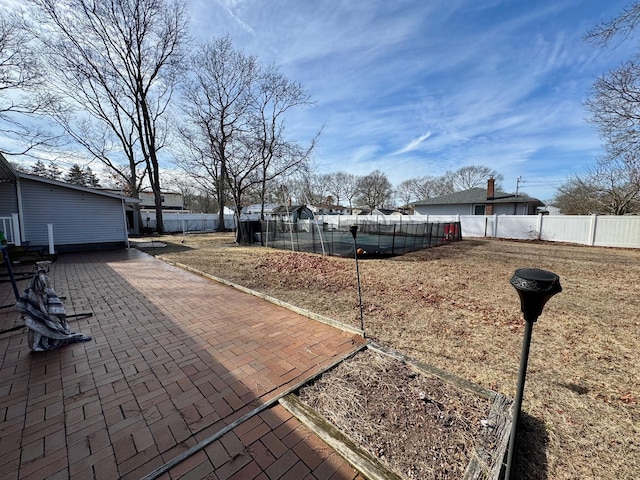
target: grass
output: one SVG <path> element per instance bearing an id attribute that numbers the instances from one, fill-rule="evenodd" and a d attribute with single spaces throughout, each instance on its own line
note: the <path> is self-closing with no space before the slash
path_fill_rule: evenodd
<path id="1" fill-rule="evenodd" d="M 633 479 L 640 470 L 640 313 L 640 251 L 547 243 L 488 240 L 469 240 L 389 259 L 359 261 L 366 335 L 382 344 L 513 398 L 524 326 L 517 294 L 508 281 L 516 268 L 529 267 L 551 270 L 560 276 L 563 292 L 550 300 L 540 318 L 534 326 L 517 451 L 516 478 L 525 479 Z M 235 245 L 231 234 L 196 235 L 153 237 L 167 244 L 165 248 L 154 248 L 154 253 L 174 262 L 180 262 L 354 326 L 360 326 L 354 260 Z"/>

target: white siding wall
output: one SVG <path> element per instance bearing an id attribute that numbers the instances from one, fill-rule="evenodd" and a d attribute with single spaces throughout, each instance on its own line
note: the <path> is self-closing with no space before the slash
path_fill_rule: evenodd
<path id="1" fill-rule="evenodd" d="M 456 204 L 452 205 L 416 205 L 414 208 L 417 215 L 474 215 L 474 208 L 476 204 Z M 502 203 L 495 203 L 493 213 L 496 215 L 528 215 L 528 204 Z M 479 203 L 476 205 L 487 205 L 483 203 Z"/>
<path id="2" fill-rule="evenodd" d="M 70 245 L 112 242 L 125 242 L 125 228 L 121 201 L 118 199 L 34 181 L 22 179 L 21 183 L 23 216 L 25 223 L 25 236 L 30 245 L 48 245 L 47 224 L 53 224 L 54 245 Z"/>
<path id="3" fill-rule="evenodd" d="M 416 205 L 414 208 L 417 215 L 455 215 L 459 214 L 464 215 L 471 215 L 474 213 L 472 204 L 454 204 L 450 205 L 426 205 L 422 206 Z"/>

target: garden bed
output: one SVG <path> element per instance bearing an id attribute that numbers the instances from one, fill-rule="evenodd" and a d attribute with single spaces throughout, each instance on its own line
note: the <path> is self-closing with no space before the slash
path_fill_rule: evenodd
<path id="1" fill-rule="evenodd" d="M 422 479 L 498 478 L 507 444 L 510 425 L 509 401 L 503 396 L 446 374 L 440 375 L 432 368 L 426 369 L 378 351 L 367 349 L 341 364 L 299 392 L 300 403 L 295 398 L 282 403 L 359 469 L 368 477 Z M 394 473 L 384 473 L 386 468 Z"/>

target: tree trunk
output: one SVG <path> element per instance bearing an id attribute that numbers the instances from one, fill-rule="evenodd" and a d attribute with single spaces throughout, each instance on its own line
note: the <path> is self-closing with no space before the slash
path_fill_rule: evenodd
<path id="1" fill-rule="evenodd" d="M 220 166 L 220 176 L 218 180 L 217 192 L 217 200 L 219 208 L 218 224 L 217 231 L 219 232 L 223 232 L 227 231 L 224 220 L 225 198 L 225 193 L 226 171 L 225 164 L 223 160 Z"/>
<path id="2" fill-rule="evenodd" d="M 163 220 L 162 197 L 161 193 L 159 189 L 154 189 L 155 212 L 156 214 L 156 230 L 159 234 L 164 233 Z"/>

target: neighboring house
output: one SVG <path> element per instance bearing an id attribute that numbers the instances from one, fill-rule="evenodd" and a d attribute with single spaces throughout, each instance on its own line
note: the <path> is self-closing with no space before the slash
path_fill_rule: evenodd
<path id="1" fill-rule="evenodd" d="M 172 192 L 161 192 L 162 204 L 162 210 L 184 210 L 184 202 L 182 193 Z M 141 201 L 140 205 L 142 209 L 155 209 L 155 198 L 153 192 L 142 191 L 138 193 Z"/>
<path id="2" fill-rule="evenodd" d="M 315 214 L 305 205 L 294 206 L 290 206 L 279 204 L 265 204 L 263 209 L 261 204 L 254 204 L 243 208 L 241 211 L 241 215 L 247 215 L 258 219 L 261 212 L 264 213 L 264 218 L 267 220 L 277 220 L 297 222 L 298 220 L 313 219 Z"/>
<path id="3" fill-rule="evenodd" d="M 371 213 L 371 215 L 394 215 L 398 216 L 399 215 L 403 215 L 403 213 L 397 210 L 393 209 L 379 208 L 375 208 Z"/>
<path id="4" fill-rule="evenodd" d="M 320 204 L 313 205 L 308 205 L 308 207 L 314 214 L 319 215 L 351 215 L 351 210 L 350 208 L 338 205 Z"/>
<path id="5" fill-rule="evenodd" d="M 132 209 L 132 205 L 139 200 L 104 191 L 15 171 L 4 157 L 0 153 L 0 227 L 8 230 L 6 236 L 9 243 L 37 249 L 49 249 L 52 244 L 56 253 L 65 251 L 125 247 L 128 241 L 128 229 L 125 212 Z"/>
<path id="6" fill-rule="evenodd" d="M 382 215 L 386 216 L 393 215 L 399 216 L 400 215 L 405 215 L 402 211 L 394 209 L 380 208 L 376 208 L 372 210 L 365 208 L 357 208 L 357 207 L 352 210 L 352 215 L 377 215 L 381 216 Z"/>
<path id="7" fill-rule="evenodd" d="M 368 209 L 355 207 L 355 208 L 352 209 L 352 215 L 370 215 L 372 211 Z"/>
<path id="8" fill-rule="evenodd" d="M 487 188 L 474 188 L 439 197 L 431 198 L 413 203 L 412 206 L 416 215 L 534 215 L 538 213 L 538 208 L 545 206 L 540 200 L 524 195 L 516 195 L 503 192 L 495 191 L 493 177 L 488 182 Z"/>
<path id="9" fill-rule="evenodd" d="M 537 213 L 545 215 L 561 215 L 561 209 L 557 207 L 550 205 L 546 205 L 542 207 L 538 207 L 538 209 Z"/>

